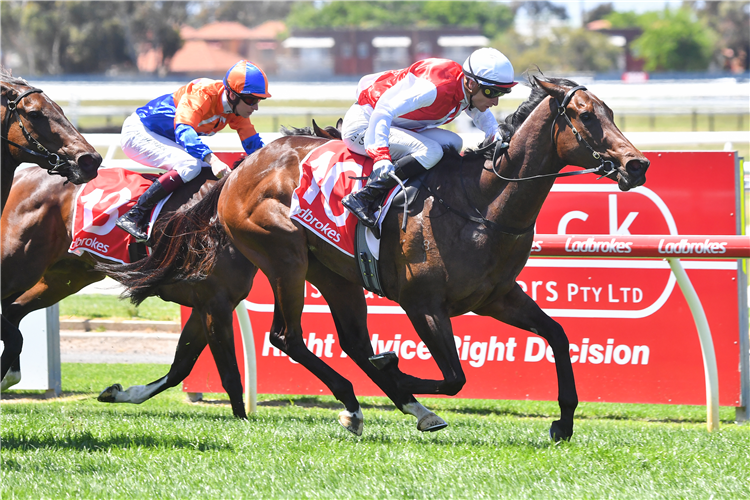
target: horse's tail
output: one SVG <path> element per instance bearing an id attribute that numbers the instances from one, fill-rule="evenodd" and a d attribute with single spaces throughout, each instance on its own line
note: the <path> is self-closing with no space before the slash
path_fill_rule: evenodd
<path id="1" fill-rule="evenodd" d="M 137 305 L 150 296 L 154 295 L 158 287 L 183 281 L 200 281 L 210 274 L 222 249 L 229 243 L 229 238 L 217 217 L 217 205 L 224 184 L 229 176 L 225 176 L 213 186 L 201 200 L 190 208 L 178 210 L 156 222 L 153 234 L 158 236 L 151 247 L 151 255 L 130 264 L 98 264 L 96 268 L 124 285 L 127 289 L 123 295 Z"/>

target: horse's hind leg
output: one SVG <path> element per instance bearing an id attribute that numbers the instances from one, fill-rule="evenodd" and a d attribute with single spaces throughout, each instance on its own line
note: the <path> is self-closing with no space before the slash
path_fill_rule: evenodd
<path id="1" fill-rule="evenodd" d="M 176 385 L 183 381 L 189 374 L 206 345 L 206 338 L 200 316 L 197 312 L 193 311 L 181 333 L 175 353 L 175 357 L 168 374 L 146 385 L 134 385 L 123 391 L 122 385 L 118 383 L 112 385 L 101 392 L 97 399 L 101 402 L 112 403 L 128 403 L 139 404 Z"/>
<path id="2" fill-rule="evenodd" d="M 2 323 L 0 327 L 0 336 L 4 344 L 4 349 L 0 361 L 0 367 L 2 370 L 2 390 L 8 389 L 11 385 L 11 379 L 6 380 L 6 376 L 14 363 L 17 363 L 22 350 L 23 342 L 23 338 L 21 332 L 16 325 L 15 325 L 3 315 L 1 318 Z"/>
<path id="3" fill-rule="evenodd" d="M 570 439 L 573 433 L 574 414 L 578 401 L 573 371 L 569 353 L 569 341 L 562 327 L 552 319 L 516 284 L 512 290 L 502 298 L 474 311 L 478 314 L 492 317 L 505 323 L 539 335 L 547 341 L 553 351 L 558 382 L 558 399 L 562 417 L 551 425 L 550 434 L 555 441 Z"/>
<path id="4" fill-rule="evenodd" d="M 329 306 L 339 337 L 341 347 L 366 374 L 394 403 L 403 412 L 415 416 L 418 421 L 417 428 L 422 431 L 436 431 L 447 426 L 445 421 L 421 405 L 412 395 L 400 389 L 389 372 L 377 369 L 369 360 L 374 354 L 367 329 L 367 305 L 360 285 L 353 284 L 315 261 L 311 261 L 307 276 L 308 280 L 315 285 L 322 294 Z"/>

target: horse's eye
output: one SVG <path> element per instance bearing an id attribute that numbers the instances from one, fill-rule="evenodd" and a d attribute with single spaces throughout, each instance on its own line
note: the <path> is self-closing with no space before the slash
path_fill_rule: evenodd
<path id="1" fill-rule="evenodd" d="M 39 119 L 43 117 L 43 112 L 38 110 L 34 110 L 27 113 L 27 117 L 32 120 Z"/>
<path id="2" fill-rule="evenodd" d="M 591 113 L 588 112 L 584 112 L 580 114 L 580 116 L 581 120 L 585 121 L 589 121 L 593 119 L 594 115 Z"/>

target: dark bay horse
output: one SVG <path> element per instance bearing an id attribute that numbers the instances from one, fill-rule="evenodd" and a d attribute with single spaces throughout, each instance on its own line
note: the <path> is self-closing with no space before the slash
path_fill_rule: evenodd
<path id="1" fill-rule="evenodd" d="M 457 395 L 466 380 L 454 342 L 450 318 L 471 311 L 542 336 L 552 348 L 555 357 L 561 418 L 551 423 L 550 434 L 555 441 L 572 437 L 574 412 L 578 402 L 567 337 L 561 326 L 544 313 L 515 281 L 529 257 L 536 218 L 560 170 L 567 165 L 584 167 L 616 181 L 621 191 L 643 185 L 649 162 L 616 127 L 611 110 L 593 94 L 569 80 L 530 76 L 531 97 L 502 125 L 510 138 L 509 147 L 488 155 L 485 148 L 462 156 L 448 150 L 440 163 L 420 179 L 424 187 L 410 207 L 405 231 L 400 230 L 404 214 L 392 210 L 384 220 L 380 253 L 381 283 L 387 297 L 400 303 L 443 374 L 443 380 L 426 380 L 401 372 L 393 355 L 379 364 L 405 393 Z M 231 175 L 221 180 L 203 200 L 188 210 L 174 213 L 167 225 L 175 237 L 158 241 L 152 256 L 127 269 L 132 279 L 123 281 L 137 293 L 145 294 L 164 283 L 199 278 L 209 274 L 217 252 L 228 240 L 267 276 L 275 294 L 275 312 L 270 334 L 271 343 L 291 355 L 328 385 L 335 395 L 341 376 L 304 347 L 301 323 L 305 277 L 320 289 L 329 305 L 343 345 L 372 357 L 362 285 L 356 262 L 289 218 L 289 208 L 293 191 L 298 186 L 300 161 L 325 140 L 311 137 L 292 136 L 278 139 L 244 161 Z"/>
<path id="2" fill-rule="evenodd" d="M 86 252 L 81 257 L 69 252 L 74 202 L 78 188 L 59 177 L 50 177 L 40 168 L 28 168 L 18 172 L 0 223 L 2 246 L 0 277 L 2 281 L 2 319 L 16 329 L 20 322 L 31 311 L 50 306 L 90 284 L 102 280 L 105 275 L 94 267 L 100 258 Z M 188 375 L 199 355 L 208 344 L 217 363 L 223 386 L 229 395 L 234 415 L 245 418 L 241 380 L 235 356 L 231 314 L 235 306 L 248 295 L 257 268 L 231 246 L 220 249 L 216 267 L 206 279 L 194 283 L 160 287 L 155 293 L 163 299 L 194 308 L 183 330 L 176 350 L 175 361 L 167 375 L 145 386 L 135 386 L 124 392 L 118 383 L 107 389 L 100 397 L 100 401 L 139 403 L 179 383 Z M 163 214 L 197 202 L 216 180 L 207 168 L 199 177 L 174 193 L 163 209 Z M 2 357 L 3 378 L 13 361 L 7 345 Z"/>
<path id="3" fill-rule="evenodd" d="M 47 170 L 51 174 L 61 175 L 74 184 L 85 183 L 96 177 L 98 168 L 102 161 L 102 157 L 83 137 L 68 120 L 60 107 L 39 89 L 32 86 L 23 79 L 15 78 L 4 68 L 0 68 L 0 80 L 2 107 L 0 113 L 2 152 L 2 163 L 0 169 L 0 209 L 4 208 L 13 180 L 13 175 L 16 168 L 22 162 L 34 163 Z"/>
<path id="4" fill-rule="evenodd" d="M 80 184 L 95 178 L 102 159 L 100 154 L 92 147 L 66 118 L 61 108 L 39 89 L 32 86 L 23 79 L 11 77 L 11 72 L 0 66 L 1 107 L 0 113 L 0 213 L 4 210 L 18 165 L 23 162 L 36 163 L 49 173 L 62 176 L 74 184 Z M 5 345 L 1 363 L 3 377 L 9 368 L 8 360 L 17 358 L 22 348 L 22 337 L 18 329 L 8 322 L 3 315 L 1 320 L 0 337 Z M 6 242 L 3 232 L 3 247 Z"/>

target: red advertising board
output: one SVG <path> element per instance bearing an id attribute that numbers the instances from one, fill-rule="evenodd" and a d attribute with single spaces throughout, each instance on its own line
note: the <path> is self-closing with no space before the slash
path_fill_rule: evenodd
<path id="1" fill-rule="evenodd" d="M 692 314 L 665 260 L 658 258 L 625 259 L 616 257 L 577 259 L 534 256 L 543 248 L 541 242 L 535 242 L 530 260 L 518 279 L 520 285 L 546 312 L 563 326 L 570 340 L 574 372 L 580 401 L 705 404 L 705 380 L 700 346 Z M 646 154 L 652 163 L 644 187 L 621 193 L 613 182 L 586 176 L 558 179 L 537 221 L 536 234 L 731 235 L 738 234 L 738 166 L 734 152 L 655 152 Z M 553 358 L 543 339 L 485 317 L 466 315 L 452 319 L 456 345 L 468 380 L 458 398 L 554 400 L 558 397 Z M 719 372 L 720 405 L 739 406 L 740 386 L 738 333 L 740 329 L 740 291 L 738 260 L 688 259 L 682 261 L 705 310 L 713 338 Z M 267 331 L 272 322 L 273 296 L 267 280 L 259 273 L 246 301 L 255 337 L 259 393 L 290 394 L 329 394 L 327 388 L 311 374 L 269 344 Z M 397 351 L 402 371 L 425 378 L 438 378 L 441 374 L 398 304 L 368 293 L 368 326 L 375 352 Z M 340 349 L 337 334 L 324 300 L 312 285 L 307 284 L 303 325 L 307 347 L 353 383 L 358 396 L 383 394 Z M 205 351 L 182 387 L 187 392 L 221 392 L 223 388 L 209 351 Z M 238 326 L 235 321 L 238 360 L 243 357 Z"/>

